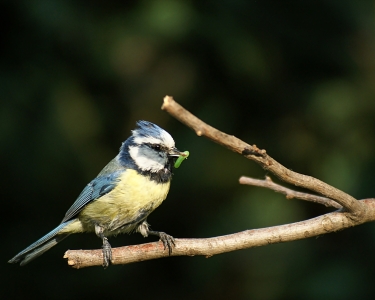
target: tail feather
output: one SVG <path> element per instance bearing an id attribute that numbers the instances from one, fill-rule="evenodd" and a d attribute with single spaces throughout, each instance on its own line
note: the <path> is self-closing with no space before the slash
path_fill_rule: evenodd
<path id="1" fill-rule="evenodd" d="M 28 263 L 42 254 L 54 246 L 68 236 L 69 234 L 58 234 L 62 229 L 74 220 L 69 221 L 61 224 L 53 230 L 25 249 L 19 253 L 14 257 L 7 262 L 10 263 L 16 263 L 20 262 L 21 267 L 22 266 Z"/>

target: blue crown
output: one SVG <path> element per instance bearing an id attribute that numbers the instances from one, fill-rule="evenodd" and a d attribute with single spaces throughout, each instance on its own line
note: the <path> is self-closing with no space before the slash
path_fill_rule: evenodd
<path id="1" fill-rule="evenodd" d="M 132 131 L 133 135 L 134 136 L 138 136 L 142 137 L 153 136 L 153 137 L 161 139 L 161 133 L 165 130 L 155 124 L 148 121 L 140 120 L 141 121 L 137 121 L 136 124 L 138 127 L 134 130 Z"/>

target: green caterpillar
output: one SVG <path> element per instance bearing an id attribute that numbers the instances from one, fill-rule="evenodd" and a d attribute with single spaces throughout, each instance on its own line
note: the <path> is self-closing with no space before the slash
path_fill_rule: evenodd
<path id="1" fill-rule="evenodd" d="M 175 168 L 179 168 L 179 167 L 185 158 L 186 159 L 187 159 L 189 155 L 189 151 L 185 151 L 181 153 L 185 154 L 184 155 L 180 155 L 177 159 L 174 165 Z"/>

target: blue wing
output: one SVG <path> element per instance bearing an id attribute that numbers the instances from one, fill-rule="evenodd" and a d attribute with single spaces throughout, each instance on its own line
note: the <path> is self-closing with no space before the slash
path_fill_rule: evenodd
<path id="1" fill-rule="evenodd" d="M 83 190 L 74 203 L 68 210 L 65 215 L 61 223 L 63 223 L 73 218 L 88 204 L 113 190 L 116 187 L 120 174 L 126 171 L 122 168 L 118 169 L 118 163 L 114 159 L 100 172 L 98 176 L 87 185 Z"/>

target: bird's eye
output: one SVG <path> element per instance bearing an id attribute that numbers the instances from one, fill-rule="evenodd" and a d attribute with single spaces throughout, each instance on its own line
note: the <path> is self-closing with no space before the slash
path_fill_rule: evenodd
<path id="1" fill-rule="evenodd" d="M 160 151 L 161 150 L 161 146 L 158 144 L 153 144 L 152 143 L 151 148 L 157 151 Z"/>

